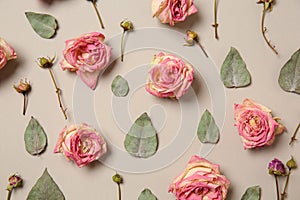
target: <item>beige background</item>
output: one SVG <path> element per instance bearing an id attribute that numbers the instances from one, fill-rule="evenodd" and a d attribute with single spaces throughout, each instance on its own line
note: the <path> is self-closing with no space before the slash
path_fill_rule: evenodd
<path id="1" fill-rule="evenodd" d="M 196 1 L 199 12 L 185 22 L 172 27 L 162 24 L 151 16 L 151 2 L 134 0 L 100 0 L 99 7 L 106 29 L 101 31 L 109 38 L 121 32 L 119 24 L 124 18 L 131 19 L 136 28 L 155 27 L 170 28 L 183 33 L 189 28 L 199 33 L 202 44 L 219 69 L 231 46 L 236 47 L 243 57 L 252 76 L 252 85 L 242 89 L 226 89 L 226 116 L 224 125 L 221 129 L 221 139 L 206 159 L 220 164 L 222 173 L 232 180 L 228 198 L 233 200 L 240 199 L 247 186 L 258 185 L 262 186 L 262 199 L 268 200 L 275 199 L 275 187 L 273 178 L 268 174 L 267 165 L 275 156 L 285 162 L 292 154 L 300 164 L 299 141 L 289 147 L 288 142 L 299 121 L 299 95 L 283 92 L 277 82 L 281 67 L 299 47 L 300 39 L 300 30 L 298 21 L 300 17 L 298 0 L 277 1 L 272 12 L 267 14 L 266 19 L 267 33 L 279 52 L 278 57 L 266 46 L 260 31 L 260 25 L 262 6 L 251 0 L 239 1 L 235 0 L 219 1 L 218 8 L 219 33 L 220 39 L 216 41 L 211 25 L 213 21 L 213 1 Z M 98 162 L 80 169 L 70 162 L 66 162 L 62 155 L 52 153 L 59 132 L 64 126 L 72 123 L 74 111 L 72 107 L 73 88 L 76 78 L 75 74 L 63 72 L 58 63 L 61 59 L 65 40 L 92 31 L 99 31 L 99 25 L 92 7 L 87 1 L 73 0 L 59 0 L 50 5 L 46 5 L 37 0 L 21 1 L 13 0 L 7 1 L 1 0 L 0 22 L 1 26 L 0 36 L 6 39 L 15 49 L 18 55 L 18 59 L 10 62 L 0 73 L 0 111 L 1 136 L 0 155 L 1 164 L 0 183 L 0 198 L 5 199 L 8 176 L 15 172 L 19 172 L 25 180 L 23 188 L 15 191 L 11 199 L 24 199 L 46 166 L 65 195 L 67 199 L 117 199 L 117 186 L 110 179 L 116 171 Z M 273 146 L 255 150 L 244 150 L 236 129 L 233 125 L 233 103 L 240 103 L 246 96 L 273 109 L 274 115 L 280 117 L 287 128 L 287 132 L 277 138 Z M 183 170 L 190 157 L 199 152 L 200 144 L 196 137 L 193 143 L 175 163 L 155 172 L 140 174 L 120 172 L 124 179 L 122 190 L 123 199 L 128 200 L 136 199 L 142 190 L 147 187 L 161 200 L 171 200 L 176 198 L 167 192 L 169 183 Z M 48 136 L 48 148 L 40 157 L 34 157 L 25 152 L 23 135 L 31 115 L 37 118 L 44 128 Z M 25 10 L 52 14 L 59 21 L 59 28 L 56 38 L 49 40 L 42 39 L 34 33 L 24 14 Z M 58 60 L 53 70 L 63 93 L 63 100 L 68 109 L 69 120 L 65 121 L 58 107 L 55 92 L 48 73 L 37 66 L 34 60 L 41 56 L 51 56 L 56 53 Z M 33 89 L 29 96 L 29 103 L 26 116 L 21 116 L 22 104 L 22 95 L 17 94 L 11 87 L 22 78 L 27 78 L 32 84 Z M 114 68 L 113 73 L 125 73 L 134 61 L 147 62 L 155 52 L 151 51 L 138 51 L 126 55 L 124 65 L 117 61 L 116 66 L 125 66 L 119 71 Z M 139 107 L 140 103 L 146 97 L 142 91 L 138 90 L 131 99 L 130 113 L 135 118 L 148 107 Z M 300 174 L 298 170 L 293 173 L 288 190 L 288 199 L 295 200 L 299 198 L 300 193 L 297 188 L 300 183 Z M 208 94 L 204 86 L 204 93 L 198 92 L 202 108 L 210 106 Z M 111 140 L 122 148 L 123 135 L 111 134 Z M 170 133 L 163 135 L 161 145 L 167 144 L 173 137 Z M 105 118 L 98 109 L 107 105 L 95 105 L 98 119 Z M 118 131 L 110 121 L 105 128 Z M 101 98 L 101 90 L 97 90 L 96 98 Z M 101 84 L 110 84 L 109 78 Z M 168 107 L 171 113 L 175 111 Z M 107 92 L 110 96 L 109 86 Z"/>

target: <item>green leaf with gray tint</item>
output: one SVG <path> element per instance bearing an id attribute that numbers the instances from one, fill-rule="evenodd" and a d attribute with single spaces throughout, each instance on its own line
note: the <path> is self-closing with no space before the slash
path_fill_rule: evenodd
<path id="1" fill-rule="evenodd" d="M 216 124 L 214 119 L 210 112 L 207 110 L 206 109 L 202 116 L 198 126 L 197 133 L 199 140 L 203 143 L 209 143 L 216 144 L 219 140 L 220 135 L 219 133 L 219 129 Z"/>
<path id="2" fill-rule="evenodd" d="M 228 54 L 223 63 L 221 69 L 221 78 L 225 87 L 230 88 L 236 88 L 248 86 L 251 82 L 251 76 L 249 72 L 246 67 L 246 65 L 239 53 L 235 48 L 231 47 L 229 54 Z"/>
<path id="3" fill-rule="evenodd" d="M 122 77 L 123 76 L 117 75 L 114 79 L 111 85 L 111 89 L 114 95 L 118 97 L 123 97 L 127 95 L 129 91 L 129 86 L 127 80 Z"/>
<path id="4" fill-rule="evenodd" d="M 31 119 L 25 131 L 24 138 L 26 151 L 32 155 L 37 155 L 43 152 L 45 149 L 47 145 L 47 138 L 46 133 L 45 133 L 43 128 L 34 117 L 31 117 Z"/>
<path id="5" fill-rule="evenodd" d="M 127 134 L 125 138 L 124 145 L 125 148 L 128 153 L 133 156 L 136 157 L 146 158 L 151 156 L 154 155 L 157 150 L 158 145 L 158 141 L 156 131 L 153 126 L 151 120 L 147 114 L 148 113 L 143 113 L 134 123 Z"/>
<path id="6" fill-rule="evenodd" d="M 151 190 L 146 188 L 146 189 L 143 190 L 140 195 L 139 194 L 138 200 L 157 200 L 156 196 L 151 192 Z"/>
<path id="7" fill-rule="evenodd" d="M 254 186 L 247 188 L 247 189 L 243 195 L 241 199 L 242 200 L 260 200 L 261 196 L 261 190 L 260 186 Z"/>
<path id="8" fill-rule="evenodd" d="M 34 30 L 39 36 L 43 38 L 48 39 L 54 36 L 56 32 L 57 27 L 58 28 L 56 20 L 53 16 L 46 14 L 31 12 L 25 12 L 25 14 L 29 22 Z"/>
<path id="9" fill-rule="evenodd" d="M 280 86 L 284 91 L 297 93 L 300 94 L 300 49 L 296 51 L 282 68 L 280 72 L 279 79 L 278 81 Z"/>
<path id="10" fill-rule="evenodd" d="M 27 200 L 65 200 L 65 198 L 63 194 L 56 183 L 55 183 L 53 179 L 48 172 L 46 168 L 42 176 L 38 179 L 36 183 L 32 188 L 29 193 L 27 197 Z"/>

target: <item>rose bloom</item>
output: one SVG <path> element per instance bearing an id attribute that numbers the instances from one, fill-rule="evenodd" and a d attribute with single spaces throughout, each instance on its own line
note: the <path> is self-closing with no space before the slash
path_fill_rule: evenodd
<path id="1" fill-rule="evenodd" d="M 93 128 L 83 123 L 84 124 L 72 125 L 69 128 L 65 127 L 60 134 L 56 145 L 53 153 L 63 153 L 68 159 L 72 160 L 80 167 L 84 166 L 100 158 L 104 154 L 106 153 L 106 143 L 99 133 Z"/>
<path id="2" fill-rule="evenodd" d="M 146 90 L 153 95 L 160 97 L 169 97 L 179 99 L 183 95 L 184 95 L 192 83 L 194 76 L 194 71 L 192 66 L 186 63 L 181 59 L 173 55 L 161 52 L 155 55 L 151 63 L 152 67 L 149 72 L 149 79 L 146 85 Z"/>
<path id="3" fill-rule="evenodd" d="M 11 60 L 12 59 L 16 59 L 17 57 L 17 55 L 14 50 L 4 39 L 0 38 L 0 69 L 1 69 L 6 65 L 7 61 Z"/>
<path id="4" fill-rule="evenodd" d="M 234 104 L 234 110 L 235 126 L 237 126 L 239 134 L 243 140 L 244 148 L 246 149 L 260 147 L 266 145 L 271 145 L 275 139 L 275 135 L 282 133 L 286 129 L 283 125 L 279 123 L 272 117 L 270 109 L 264 106 L 257 103 L 250 99 L 245 99 L 242 104 Z"/>
<path id="5" fill-rule="evenodd" d="M 64 58 L 60 63 L 63 70 L 68 69 L 69 71 L 76 72 L 79 77 L 81 78 L 84 83 L 94 90 L 96 87 L 97 82 L 100 71 L 105 68 L 108 64 L 110 59 L 111 53 L 111 48 L 103 43 L 105 36 L 98 32 L 94 32 L 82 35 L 78 38 L 71 39 L 66 41 L 66 47 L 63 52 Z"/>
<path id="6" fill-rule="evenodd" d="M 193 0 L 152 0 L 152 9 L 153 17 L 157 17 L 162 23 L 168 23 L 172 26 L 174 26 L 176 22 L 180 22 L 184 21 L 187 17 L 197 12 L 198 11 L 195 5 L 194 4 Z"/>
<path id="7" fill-rule="evenodd" d="M 226 198 L 228 189 L 230 185 L 230 181 L 223 175 L 221 175 L 219 165 L 213 164 L 205 159 L 197 156 L 193 156 L 190 160 L 188 164 L 183 173 L 182 173 L 173 181 L 169 187 L 169 191 L 175 194 L 177 200 L 223 200 Z"/>

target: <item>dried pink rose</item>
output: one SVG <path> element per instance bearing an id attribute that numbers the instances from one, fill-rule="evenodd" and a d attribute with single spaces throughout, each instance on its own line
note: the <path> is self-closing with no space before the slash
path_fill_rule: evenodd
<path id="1" fill-rule="evenodd" d="M 173 181 L 169 187 L 169 191 L 175 194 L 177 200 L 223 200 L 226 198 L 228 189 L 230 185 L 230 181 L 226 177 L 220 173 L 220 168 L 218 164 L 213 164 L 205 159 L 198 156 L 192 156 L 188 164 L 183 173 L 182 173 Z"/>
<path id="2" fill-rule="evenodd" d="M 98 159 L 106 153 L 106 142 L 102 137 L 95 129 L 88 125 L 83 123 L 84 124 L 72 125 L 69 127 L 65 127 L 60 134 L 56 145 L 53 153 L 62 153 L 69 159 L 75 162 L 77 166 L 82 167 Z"/>
<path id="3" fill-rule="evenodd" d="M 176 25 L 175 24 L 175 23 L 184 21 L 187 17 L 197 12 L 198 11 L 195 5 L 194 4 L 194 0 L 152 0 L 152 9 L 153 17 L 157 17 L 162 23 L 168 23 L 172 26 Z"/>
<path id="4" fill-rule="evenodd" d="M 237 126 L 239 134 L 243 140 L 244 148 L 247 149 L 252 148 L 261 147 L 265 145 L 271 145 L 275 139 L 275 135 L 282 133 L 286 128 L 281 124 L 276 121 L 277 119 L 273 118 L 271 114 L 271 110 L 268 108 L 253 101 L 253 100 L 246 98 L 242 104 L 234 104 L 234 110 L 235 126 Z"/>
<path id="5" fill-rule="evenodd" d="M 155 55 L 151 63 L 152 67 L 149 72 L 149 79 L 146 85 L 146 90 L 153 95 L 160 97 L 167 97 L 179 99 L 183 95 L 184 95 L 192 83 L 194 76 L 194 71 L 192 66 L 186 63 L 182 59 L 170 54 L 166 54 L 161 52 Z"/>
<path id="6" fill-rule="evenodd" d="M 12 59 L 16 59 L 17 57 L 17 55 L 13 48 L 7 43 L 4 39 L 0 38 L 0 69 L 1 69 L 6 65 L 7 61 L 11 60 Z"/>
<path id="7" fill-rule="evenodd" d="M 66 41 L 66 47 L 63 52 L 64 58 L 60 63 L 63 70 L 68 69 L 69 71 L 76 72 L 83 82 L 87 85 L 94 90 L 96 87 L 97 82 L 100 71 L 106 67 L 109 63 L 110 58 L 111 54 L 111 47 L 110 47 L 103 43 L 105 36 L 98 32 L 94 32 L 82 35 L 78 38 L 71 39 Z"/>

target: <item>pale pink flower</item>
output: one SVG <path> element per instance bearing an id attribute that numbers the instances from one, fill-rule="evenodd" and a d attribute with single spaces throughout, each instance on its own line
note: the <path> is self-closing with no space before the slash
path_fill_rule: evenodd
<path id="1" fill-rule="evenodd" d="M 0 38 L 0 69 L 1 69 L 5 66 L 8 61 L 12 59 L 16 59 L 17 57 L 17 55 L 13 48 L 7 43 L 4 39 Z"/>

